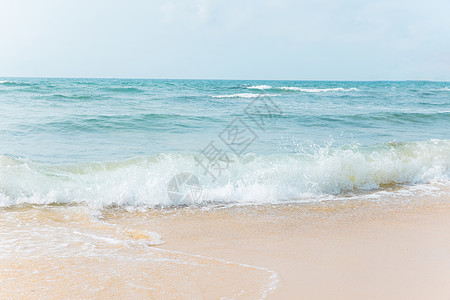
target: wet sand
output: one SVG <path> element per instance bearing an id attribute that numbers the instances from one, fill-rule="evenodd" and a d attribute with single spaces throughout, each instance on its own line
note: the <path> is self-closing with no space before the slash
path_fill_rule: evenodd
<path id="1" fill-rule="evenodd" d="M 176 214 L 152 222 L 153 226 L 164 238 L 166 242 L 161 248 L 208 256 L 270 269 L 278 273 L 280 282 L 276 290 L 269 295 L 268 299 L 450 299 L 450 204 L 440 202 L 397 204 L 361 203 L 325 203 L 316 206 L 300 205 L 226 209 Z"/>
<path id="2" fill-rule="evenodd" d="M 293 204 L 219 208 L 181 208 L 170 210 L 154 210 L 146 212 L 129 212 L 118 209 L 104 210 L 100 219 L 105 228 L 87 223 L 77 226 L 87 228 L 96 234 L 106 236 L 106 231 L 123 240 L 124 231 L 130 240 L 144 243 L 111 243 L 99 239 L 95 243 L 97 256 L 64 257 L 49 254 L 39 258 L 16 257 L 0 260 L 0 297 L 5 298 L 29 298 L 49 296 L 60 299 L 69 297 L 117 298 L 134 296 L 140 298 L 218 299 L 222 297 L 241 299 L 310 299 L 450 299 L 450 199 L 432 197 L 397 201 L 331 201 L 313 204 Z M 148 231 L 158 232 L 166 243 L 151 247 L 144 242 L 149 240 Z M 75 226 L 72 221 L 64 226 Z"/>

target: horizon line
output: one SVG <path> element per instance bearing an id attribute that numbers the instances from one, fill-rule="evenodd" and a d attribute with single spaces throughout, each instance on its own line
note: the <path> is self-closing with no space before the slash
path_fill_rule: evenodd
<path id="1" fill-rule="evenodd" d="M 224 81 L 289 81 L 318 81 L 353 82 L 404 82 L 408 81 L 415 82 L 450 82 L 450 80 L 423 79 L 364 79 L 360 80 L 348 79 L 240 79 L 218 78 L 167 78 L 159 77 L 161 78 L 141 77 L 97 77 L 57 76 L 0 76 L 1 79 L 15 78 L 46 79 L 108 79 L 131 80 L 201 80 Z"/>

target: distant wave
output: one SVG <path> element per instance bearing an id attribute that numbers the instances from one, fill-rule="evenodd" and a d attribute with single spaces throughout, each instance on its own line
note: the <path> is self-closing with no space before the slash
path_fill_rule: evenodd
<path id="1" fill-rule="evenodd" d="M 169 128 L 172 130 L 180 129 L 184 127 L 188 128 L 191 122 L 199 122 L 203 121 L 212 123 L 216 121 L 215 117 L 176 114 L 172 113 L 164 114 L 143 113 L 132 115 L 102 115 L 81 117 L 54 121 L 42 122 L 38 125 L 26 126 L 23 127 L 30 132 L 52 132 L 56 131 L 75 132 L 98 132 L 133 129 L 145 130 L 154 125 L 154 130 L 166 130 Z"/>
<path id="2" fill-rule="evenodd" d="M 46 164 L 26 159 L 18 159 L 8 156 L 0 156 L 0 207 L 27 203 L 44 204 L 57 203 L 83 203 L 95 207 L 103 207 L 112 205 L 125 206 L 143 206 L 150 207 L 171 204 L 167 191 L 169 181 L 177 174 L 188 172 L 197 176 L 202 187 L 202 198 L 198 198 L 196 204 L 204 205 L 210 203 L 277 203 L 281 201 L 305 198 L 312 202 L 325 196 L 337 196 L 351 192 L 384 189 L 401 185 L 412 185 L 435 181 L 448 182 L 450 169 L 450 140 L 432 140 L 425 142 L 376 144 L 372 146 L 348 145 L 337 147 L 326 146 L 299 153 L 276 155 L 265 155 L 247 154 L 240 160 L 234 160 L 215 183 L 195 161 L 195 156 L 191 154 L 182 154 L 168 153 L 113 162 L 94 162 L 59 165 Z"/>
<path id="3" fill-rule="evenodd" d="M 255 86 L 250 86 L 246 88 L 251 89 L 260 89 L 258 90 L 272 89 L 272 86 L 266 85 L 257 85 Z"/>
<path id="4" fill-rule="evenodd" d="M 56 98 L 72 100 L 89 100 L 93 99 L 98 98 L 98 96 L 86 95 L 68 95 L 58 94 L 54 94 L 53 97 Z"/>
<path id="5" fill-rule="evenodd" d="M 358 89 L 356 88 L 350 88 L 346 89 L 341 87 L 337 88 L 309 88 L 291 87 L 282 87 L 279 89 L 293 91 L 297 91 L 311 93 L 330 92 L 341 92 L 358 91 Z"/>
<path id="6" fill-rule="evenodd" d="M 446 88 L 439 89 L 439 91 L 450 91 L 450 88 L 448 87 L 444 87 Z"/>
<path id="7" fill-rule="evenodd" d="M 239 94 L 223 95 L 216 95 L 211 97 L 214 98 L 256 98 L 262 96 L 279 96 L 276 94 L 264 94 L 246 93 L 237 93 Z"/>
<path id="8" fill-rule="evenodd" d="M 330 92 L 343 92 L 358 91 L 359 89 L 353 87 L 351 88 L 344 88 L 340 87 L 334 88 L 306 88 L 291 86 L 278 87 L 274 87 L 269 85 L 257 85 L 253 86 L 246 87 L 248 88 L 246 89 L 266 90 L 270 90 L 270 89 L 274 90 L 295 91 L 311 93 Z"/>
<path id="9" fill-rule="evenodd" d="M 135 87 L 109 87 L 101 89 L 108 92 L 125 93 L 139 93 L 144 92 L 143 90 Z"/>
<path id="10" fill-rule="evenodd" d="M 445 110 L 430 112 L 416 112 L 388 111 L 364 113 L 358 113 L 348 114 L 344 113 L 338 114 L 324 114 L 317 116 L 311 116 L 305 115 L 300 118 L 298 115 L 287 112 L 278 118 L 289 119 L 295 122 L 301 119 L 304 124 L 308 124 L 312 126 L 333 126 L 333 124 L 345 124 L 349 126 L 353 125 L 370 124 L 376 124 L 380 125 L 391 124 L 391 126 L 395 126 L 399 124 L 423 124 L 427 123 L 430 124 L 436 122 L 445 122 L 450 119 L 450 111 Z"/>
<path id="11" fill-rule="evenodd" d="M 23 82 L 16 82 L 5 80 L 4 81 L 0 81 L 0 84 L 7 86 L 31 86 L 31 84 Z"/>

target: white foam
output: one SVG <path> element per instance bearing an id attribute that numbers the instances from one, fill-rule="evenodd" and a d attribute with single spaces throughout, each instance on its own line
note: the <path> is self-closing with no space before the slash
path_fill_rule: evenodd
<path id="1" fill-rule="evenodd" d="M 59 166 L 43 164 L 27 160 L 18 160 L 0 155 L 0 205 L 5 206 L 26 203 L 46 204 L 53 203 L 85 203 L 91 207 L 98 208 L 113 205 L 128 207 L 147 207 L 173 205 L 167 192 L 169 182 L 177 173 L 188 172 L 194 174 L 199 180 L 202 187 L 201 197 L 188 204 L 204 205 L 208 203 L 250 204 L 277 203 L 297 198 L 303 201 L 318 201 L 330 196 L 355 191 L 368 191 L 399 184 L 413 185 L 433 181 L 448 181 L 450 169 L 450 140 L 434 141 L 427 142 L 387 144 L 379 145 L 369 148 L 356 145 L 350 145 L 336 148 L 328 147 L 317 148 L 311 153 L 306 152 L 291 154 L 260 156 L 252 154 L 232 158 L 234 162 L 214 181 L 194 159 L 195 155 L 168 154 L 132 159 L 120 162 L 90 163 Z"/>
<path id="2" fill-rule="evenodd" d="M 282 87 L 279 89 L 293 91 L 297 91 L 311 93 L 330 92 L 343 92 L 358 91 L 358 89 L 356 88 L 350 88 L 346 89 L 341 87 L 337 88 L 310 88 L 292 87 Z"/>
<path id="3" fill-rule="evenodd" d="M 344 88 L 340 87 L 334 88 L 306 88 L 293 86 L 275 87 L 267 85 L 257 85 L 255 86 L 250 86 L 246 88 L 249 89 L 255 89 L 260 90 L 277 89 L 291 91 L 295 91 L 311 93 L 332 92 L 346 92 L 356 91 L 360 90 L 354 87 L 350 88 Z"/>
<path id="4" fill-rule="evenodd" d="M 264 94 L 246 93 L 237 93 L 239 94 L 221 95 L 216 95 L 211 97 L 214 98 L 256 98 L 262 96 L 279 96 L 276 94 Z"/>
<path id="5" fill-rule="evenodd" d="M 246 87 L 249 89 L 256 89 L 261 90 L 272 89 L 272 86 L 266 85 L 258 85 L 254 86 Z"/>

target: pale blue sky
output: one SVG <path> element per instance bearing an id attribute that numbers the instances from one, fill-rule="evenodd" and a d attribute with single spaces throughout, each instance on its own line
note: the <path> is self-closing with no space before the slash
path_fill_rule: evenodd
<path id="1" fill-rule="evenodd" d="M 337 80 L 394 80 L 415 79 L 450 80 L 450 0 L 415 1 L 405 0 L 358 1 L 354 0 L 260 0 L 256 1 L 182 0 L 119 1 L 93 0 L 64 1 L 60 0 L 0 0 L 0 76 L 176 78 L 259 79 Z"/>

